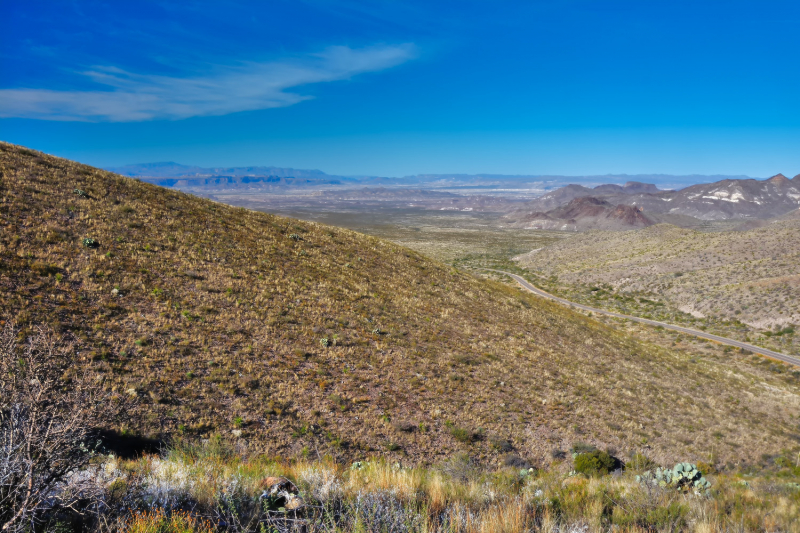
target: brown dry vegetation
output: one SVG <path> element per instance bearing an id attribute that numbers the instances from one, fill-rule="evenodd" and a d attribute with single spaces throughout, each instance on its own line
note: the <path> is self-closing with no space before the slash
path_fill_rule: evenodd
<path id="1" fill-rule="evenodd" d="M 786 466 L 776 476 L 755 478 L 750 475 L 710 474 L 713 498 L 636 483 L 634 471 L 615 476 L 565 476 L 556 470 L 520 470 L 510 467 L 484 472 L 462 457 L 453 460 L 440 469 L 398 467 L 381 461 L 365 462 L 352 468 L 327 461 L 279 463 L 260 457 L 238 457 L 213 445 L 200 448 L 177 447 L 162 457 L 145 457 L 136 461 L 110 460 L 103 465 L 103 481 L 112 483 L 115 497 L 128 503 L 156 498 L 178 524 L 187 521 L 187 514 L 173 511 L 183 502 L 193 502 L 194 528 L 169 527 L 162 510 L 123 515 L 108 522 L 126 531 L 206 532 L 214 529 L 197 526 L 206 523 L 234 523 L 226 531 L 380 532 L 387 531 L 415 531 L 427 533 L 554 533 L 566 531 L 635 533 L 690 531 L 696 533 L 767 531 L 793 533 L 800 531 L 800 487 Z M 308 505 L 297 517 L 273 512 L 267 517 L 255 507 L 266 476 L 285 476 L 296 484 Z M 272 528 L 253 524 L 260 518 Z"/>
<path id="2" fill-rule="evenodd" d="M 735 319 L 755 327 L 768 327 L 800 323 L 800 220 L 788 219 L 745 232 L 731 231 L 704 233 L 663 224 L 639 231 L 617 232 L 592 232 L 576 236 L 520 258 L 520 264 L 545 276 L 556 275 L 562 283 L 608 284 L 619 292 L 649 292 L 662 297 L 671 304 L 689 313 Z"/>
<path id="3" fill-rule="evenodd" d="M 42 323 L 76 337 L 83 363 L 91 369 L 99 387 L 138 397 L 134 427 L 113 429 L 163 438 L 174 434 L 235 436 L 272 454 L 331 453 L 355 457 L 382 454 L 415 462 L 433 462 L 461 451 L 487 462 L 495 462 L 512 447 L 519 454 L 539 461 L 579 440 L 626 452 L 646 447 L 653 458 L 745 463 L 762 454 L 797 448 L 800 405 L 797 387 L 770 376 L 713 363 L 693 365 L 685 354 L 644 343 L 593 320 L 498 283 L 482 281 L 396 245 L 349 231 L 225 206 L 7 144 L 0 144 L 0 294 L 4 320 L 14 320 L 23 328 Z M 82 246 L 84 238 L 96 239 L 98 248 Z"/>

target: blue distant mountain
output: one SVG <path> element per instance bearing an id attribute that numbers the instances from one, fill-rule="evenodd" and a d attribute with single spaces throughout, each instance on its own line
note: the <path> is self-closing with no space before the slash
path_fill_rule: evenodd
<path id="1" fill-rule="evenodd" d="M 342 178 L 338 176 L 331 176 L 319 170 L 308 170 L 267 166 L 229 167 L 216 167 L 208 168 L 181 164 L 173 162 L 157 162 L 153 163 L 135 164 L 105 169 L 123 175 L 133 177 L 164 178 L 195 178 L 217 176 L 244 177 L 260 177 L 271 176 L 284 178 L 329 179 Z"/>
<path id="2" fill-rule="evenodd" d="M 216 188 L 230 186 L 233 182 L 253 184 L 264 180 L 247 181 L 210 179 L 219 177 L 232 178 L 287 178 L 283 181 L 272 181 L 268 183 L 293 186 L 335 184 L 429 188 L 518 188 L 533 187 L 546 190 L 573 183 L 593 186 L 603 184 L 623 184 L 630 182 L 653 184 L 661 189 L 679 189 L 695 184 L 734 179 L 748 179 L 748 176 L 639 174 L 635 175 L 617 174 L 577 176 L 543 175 L 463 174 L 423 174 L 399 177 L 355 176 L 331 175 L 316 169 L 301 169 L 267 166 L 225 167 L 202 167 L 169 162 L 157 162 L 106 168 L 107 170 L 131 177 L 135 177 L 164 186 Z"/>

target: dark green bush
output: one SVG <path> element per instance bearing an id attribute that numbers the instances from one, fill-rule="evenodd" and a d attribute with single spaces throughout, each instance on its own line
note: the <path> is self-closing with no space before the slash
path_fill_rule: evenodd
<path id="1" fill-rule="evenodd" d="M 611 456 L 608 452 L 595 449 L 589 452 L 577 454 L 574 459 L 574 468 L 576 472 L 591 476 L 607 475 L 611 471 L 618 467 L 619 461 L 615 458 Z"/>

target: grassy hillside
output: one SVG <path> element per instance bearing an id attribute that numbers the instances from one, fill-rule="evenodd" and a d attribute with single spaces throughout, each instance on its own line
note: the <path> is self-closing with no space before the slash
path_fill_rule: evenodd
<path id="1" fill-rule="evenodd" d="M 206 437 L 215 433 L 282 455 L 333 453 L 357 457 L 378 454 L 412 461 L 433 462 L 463 451 L 483 461 L 497 461 L 510 452 L 541 461 L 581 440 L 617 450 L 620 455 L 645 447 L 654 458 L 738 463 L 797 447 L 800 400 L 795 382 L 754 370 L 731 370 L 712 361 L 696 362 L 685 355 L 638 341 L 586 317 L 496 283 L 481 281 L 394 244 L 345 230 L 225 206 L 7 144 L 0 144 L 0 299 L 5 321 L 16 320 L 23 328 L 43 323 L 77 338 L 83 361 L 94 373 L 99 387 L 138 398 L 133 427 L 113 429 L 156 437 L 178 434 Z"/>

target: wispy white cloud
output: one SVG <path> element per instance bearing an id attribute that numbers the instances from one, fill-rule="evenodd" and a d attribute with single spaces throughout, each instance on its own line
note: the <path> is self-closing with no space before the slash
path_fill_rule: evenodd
<path id="1" fill-rule="evenodd" d="M 159 119 L 181 119 L 197 116 L 223 115 L 237 112 L 289 106 L 313 97 L 289 90 L 303 85 L 347 79 L 357 74 L 378 71 L 401 64 L 413 58 L 416 52 L 413 43 L 396 46 L 377 46 L 355 49 L 343 46 L 331 47 L 321 53 L 297 59 L 264 63 L 250 62 L 215 68 L 212 74 L 196 77 L 176 77 L 136 74 L 113 67 L 98 67 L 83 74 L 99 84 L 106 86 L 109 90 L 65 91 L 27 88 L 19 89 L 0 89 L 0 117 L 10 117 L 68 121 L 121 122 L 143 121 Z"/>

